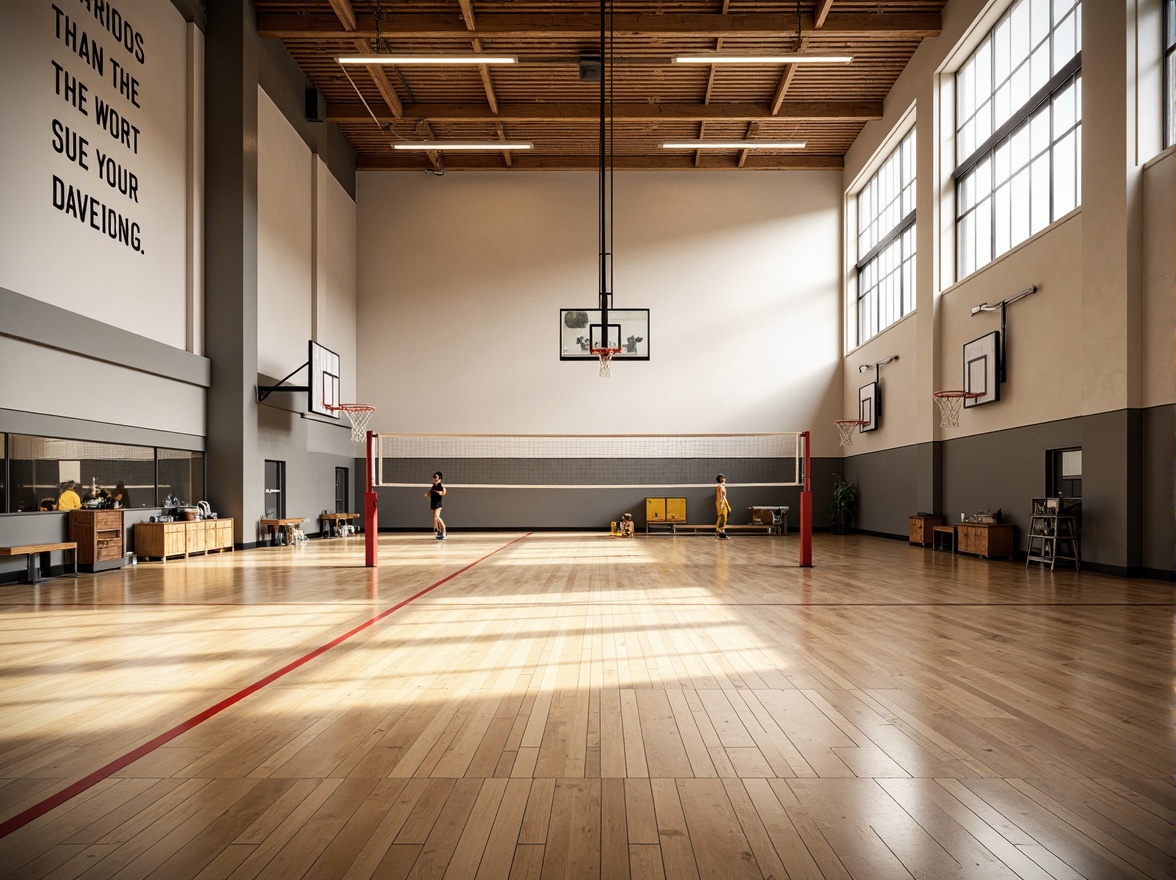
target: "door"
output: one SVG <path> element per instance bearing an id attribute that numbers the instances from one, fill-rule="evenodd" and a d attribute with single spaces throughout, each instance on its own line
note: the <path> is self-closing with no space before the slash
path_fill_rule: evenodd
<path id="1" fill-rule="evenodd" d="M 285 462 L 279 461 L 265 460 L 265 497 L 264 501 L 265 519 L 280 519 L 285 518 Z"/>
<path id="2" fill-rule="evenodd" d="M 349 509 L 349 469 L 345 467 L 335 467 L 335 513 L 347 513 L 351 512 Z"/>

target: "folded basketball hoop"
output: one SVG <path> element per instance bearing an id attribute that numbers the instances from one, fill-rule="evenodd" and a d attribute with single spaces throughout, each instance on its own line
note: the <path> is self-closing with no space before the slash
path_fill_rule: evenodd
<path id="1" fill-rule="evenodd" d="M 598 356 L 600 359 L 599 377 L 611 377 L 611 358 L 622 350 L 619 348 L 592 348 L 591 353 Z"/>
<path id="2" fill-rule="evenodd" d="M 364 441 L 366 436 L 366 430 L 372 415 L 377 408 L 372 405 L 355 403 L 335 405 L 325 404 L 326 408 L 332 411 L 342 411 L 348 418 L 351 424 L 351 437 L 353 442 L 360 443 Z"/>
<path id="3" fill-rule="evenodd" d="M 840 446 L 851 446 L 853 442 L 852 437 L 855 429 L 867 424 L 866 420 L 835 420 L 834 424 L 840 432 Z"/>
<path id="4" fill-rule="evenodd" d="M 982 397 L 980 393 L 957 390 L 939 391 L 932 393 L 940 410 L 940 427 L 958 427 L 961 407 L 964 400 L 972 400 Z"/>

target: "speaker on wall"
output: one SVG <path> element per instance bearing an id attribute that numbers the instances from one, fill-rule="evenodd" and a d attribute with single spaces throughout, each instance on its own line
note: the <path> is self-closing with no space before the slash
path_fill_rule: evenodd
<path id="1" fill-rule="evenodd" d="M 315 122 L 323 122 L 325 119 L 325 100 L 322 94 L 317 88 L 311 87 L 305 88 L 305 116 L 308 121 Z"/>

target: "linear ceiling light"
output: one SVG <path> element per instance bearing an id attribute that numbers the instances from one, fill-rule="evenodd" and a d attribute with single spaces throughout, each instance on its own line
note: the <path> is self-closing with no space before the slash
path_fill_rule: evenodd
<path id="1" fill-rule="evenodd" d="M 395 65 L 399 66 L 418 65 L 495 65 L 514 64 L 518 62 L 518 57 L 513 55 L 506 56 L 500 55 L 471 54 L 461 55 L 419 55 L 365 54 L 366 55 L 337 56 L 335 60 L 340 64 L 377 65 Z"/>
<path id="2" fill-rule="evenodd" d="M 698 141 L 664 142 L 661 147 L 668 149 L 686 149 L 690 150 L 713 149 L 777 149 L 802 149 L 806 147 L 806 142 L 770 141 L 762 140 L 739 140 L 735 141 Z"/>
<path id="3" fill-rule="evenodd" d="M 805 64 L 826 64 L 849 63 L 853 61 L 853 56 L 843 55 L 829 55 L 785 54 L 761 56 L 713 54 L 709 55 L 680 55 L 672 57 L 673 63 L 688 64 Z"/>
<path id="4" fill-rule="evenodd" d="M 511 141 L 411 141 L 392 144 L 394 150 L 435 151 L 504 151 L 525 150 L 534 148 L 533 142 Z"/>

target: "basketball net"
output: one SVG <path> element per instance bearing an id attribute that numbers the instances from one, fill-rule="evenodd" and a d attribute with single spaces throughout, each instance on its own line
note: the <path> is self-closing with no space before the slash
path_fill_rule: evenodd
<path id="1" fill-rule="evenodd" d="M 932 394 L 940 410 L 940 427 L 958 427 L 959 423 L 962 404 L 965 399 L 975 399 L 981 397 L 980 393 L 960 391 L 942 391 Z"/>
<path id="2" fill-rule="evenodd" d="M 592 353 L 599 356 L 600 362 L 599 376 L 605 378 L 611 377 L 611 361 L 614 354 L 619 353 L 619 348 L 600 348 L 596 349 L 592 349 Z"/>
<path id="3" fill-rule="evenodd" d="M 844 447 L 853 445 L 853 434 L 856 429 L 865 424 L 865 422 L 860 420 L 835 420 L 834 423 L 838 430 L 840 435 L 840 445 Z"/>
<path id="4" fill-rule="evenodd" d="M 351 439 L 356 443 L 361 443 L 365 440 L 367 427 L 376 408 L 366 404 L 345 404 L 328 408 L 344 412 L 351 423 Z"/>

